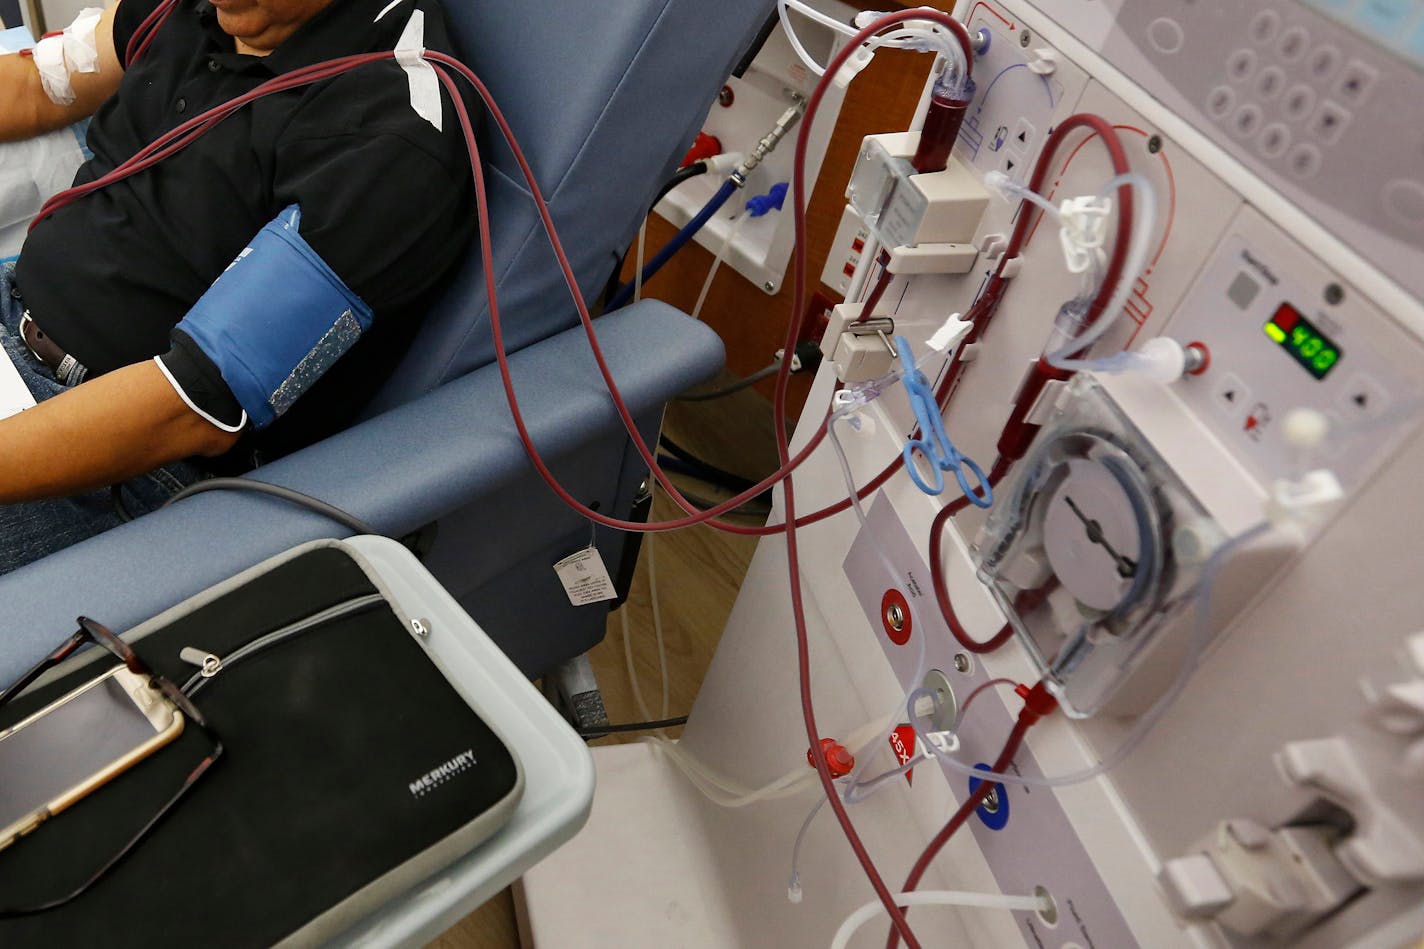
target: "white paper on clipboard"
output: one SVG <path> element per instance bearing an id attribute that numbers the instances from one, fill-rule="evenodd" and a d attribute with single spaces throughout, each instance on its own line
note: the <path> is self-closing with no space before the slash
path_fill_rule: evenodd
<path id="1" fill-rule="evenodd" d="M 36 405 L 36 402 L 7 353 L 0 349 L 0 418 L 9 417 Z"/>

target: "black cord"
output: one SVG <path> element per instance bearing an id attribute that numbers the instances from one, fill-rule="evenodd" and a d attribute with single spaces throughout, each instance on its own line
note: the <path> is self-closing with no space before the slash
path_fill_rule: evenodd
<path id="1" fill-rule="evenodd" d="M 773 11 L 761 28 L 745 55 L 733 71 L 732 76 L 739 79 L 744 77 L 756 58 L 760 53 L 773 32 L 779 25 L 779 16 L 777 12 Z"/>
<path id="2" fill-rule="evenodd" d="M 780 368 L 780 361 L 769 365 L 747 377 L 729 385 L 715 390 L 683 394 L 675 397 L 675 401 L 686 402 L 699 402 L 710 401 L 724 398 L 745 390 L 759 382 L 776 374 Z"/>
<path id="3" fill-rule="evenodd" d="M 699 161 L 679 170 L 661 186 L 649 207 L 648 214 L 673 190 L 687 181 L 706 173 L 710 169 L 706 162 Z M 626 248 L 619 258 L 604 289 L 601 299 L 605 305 L 622 285 L 621 276 L 629 253 Z"/>
<path id="4" fill-rule="evenodd" d="M 212 478 L 189 486 L 170 498 L 162 507 L 167 507 L 182 500 L 207 491 L 224 490 L 247 491 L 269 495 L 306 508 L 338 523 L 358 534 L 384 535 L 361 519 L 325 502 L 289 488 L 243 478 Z"/>
<path id="5" fill-rule="evenodd" d="M 681 717 L 657 721 L 634 723 L 605 725 L 587 729 L 578 729 L 578 734 L 587 740 L 599 738 L 614 734 L 644 731 L 681 726 L 686 724 L 688 720 L 687 715 Z"/>

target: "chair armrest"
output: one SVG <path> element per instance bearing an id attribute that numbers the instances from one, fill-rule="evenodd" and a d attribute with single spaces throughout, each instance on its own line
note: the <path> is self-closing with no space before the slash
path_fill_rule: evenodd
<path id="1" fill-rule="evenodd" d="M 75 617 L 85 613 L 123 630 L 283 550 L 315 538 L 347 536 L 347 529 L 280 500 L 248 493 L 209 492 L 141 518 L 0 578 L 0 601 L 6 605 L 0 625 L 0 683 L 9 682 L 72 631 Z M 253 472 L 249 477 L 302 491 L 354 514 L 388 535 L 399 536 L 517 480 L 535 478 L 510 416 L 497 365 L 490 364 L 392 410 Z M 714 375 L 723 364 L 723 344 L 710 329 L 662 303 L 647 301 L 597 320 L 598 337 L 613 374 L 634 416 L 657 409 L 675 394 Z M 581 329 L 576 327 L 510 356 L 516 391 L 534 442 L 550 460 L 595 440 L 623 434 Z"/>

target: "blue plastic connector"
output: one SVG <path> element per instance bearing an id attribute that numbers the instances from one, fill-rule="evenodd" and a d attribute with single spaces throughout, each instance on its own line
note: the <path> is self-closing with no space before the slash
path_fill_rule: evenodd
<path id="1" fill-rule="evenodd" d="M 775 185 L 765 194 L 754 197 L 748 201 L 745 206 L 751 217 L 755 218 L 763 216 L 773 211 L 778 211 L 782 209 L 789 189 L 788 183 L 783 182 Z"/>

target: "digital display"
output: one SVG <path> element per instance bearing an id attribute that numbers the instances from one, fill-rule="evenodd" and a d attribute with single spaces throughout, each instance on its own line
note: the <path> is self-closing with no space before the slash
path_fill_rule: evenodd
<path id="1" fill-rule="evenodd" d="M 1288 303 L 1282 303 L 1272 318 L 1264 327 L 1265 334 L 1284 349 L 1302 366 L 1318 380 L 1325 378 L 1342 357 L 1342 349 Z"/>

